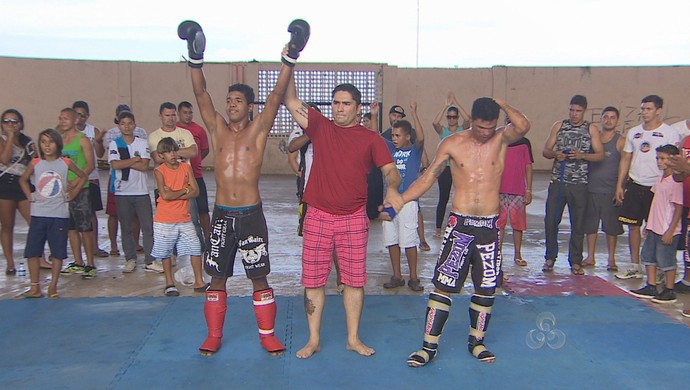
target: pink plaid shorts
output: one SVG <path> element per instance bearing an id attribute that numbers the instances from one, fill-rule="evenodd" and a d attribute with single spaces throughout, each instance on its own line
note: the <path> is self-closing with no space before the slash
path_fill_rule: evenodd
<path id="1" fill-rule="evenodd" d="M 366 272 L 366 255 L 370 223 L 364 206 L 351 214 L 343 215 L 331 214 L 313 207 L 308 207 L 303 226 L 302 283 L 305 288 L 319 288 L 325 286 L 332 267 L 332 254 L 334 249 L 336 250 L 342 283 L 355 288 L 364 287 L 367 281 Z"/>

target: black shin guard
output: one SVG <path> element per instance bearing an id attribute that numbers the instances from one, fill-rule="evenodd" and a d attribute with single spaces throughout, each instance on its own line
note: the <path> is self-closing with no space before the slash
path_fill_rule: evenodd
<path id="1" fill-rule="evenodd" d="M 448 319 L 450 308 L 452 301 L 450 297 L 434 292 L 430 293 L 427 307 L 424 338 L 422 349 L 409 355 L 407 362 L 410 367 L 419 367 L 424 365 L 433 360 L 437 352 L 439 338 Z"/>
<path id="2" fill-rule="evenodd" d="M 494 300 L 494 296 L 483 296 L 475 294 L 471 297 L 469 310 L 470 322 L 471 325 L 468 340 L 468 350 L 472 355 L 481 361 L 492 362 L 495 360 L 495 356 L 484 346 L 483 342 L 486 331 L 488 327 Z"/>

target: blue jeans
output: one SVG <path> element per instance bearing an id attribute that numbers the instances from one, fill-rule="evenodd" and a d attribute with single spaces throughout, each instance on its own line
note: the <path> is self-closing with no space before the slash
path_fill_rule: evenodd
<path id="1" fill-rule="evenodd" d="M 552 181 L 549 185 L 544 222 L 545 220 L 545 227 L 546 249 L 545 259 L 551 259 L 555 261 L 558 255 L 558 231 L 559 227 L 565 207 L 567 204 L 570 217 L 570 224 L 571 228 L 570 235 L 568 256 L 568 260 L 571 266 L 576 264 L 581 265 L 583 258 L 584 230 L 584 220 L 588 197 L 587 184 L 565 184 L 561 185 L 560 181 Z"/>
<path id="2" fill-rule="evenodd" d="M 648 229 L 647 236 L 641 249 L 640 262 L 646 266 L 658 266 L 663 272 L 674 270 L 677 268 L 676 254 L 678 242 L 682 234 L 674 235 L 671 244 L 663 244 L 661 240 L 662 236 L 653 232 Z"/>

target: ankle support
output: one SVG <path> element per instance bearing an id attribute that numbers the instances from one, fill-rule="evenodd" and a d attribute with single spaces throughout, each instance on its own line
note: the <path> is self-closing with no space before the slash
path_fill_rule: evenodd
<path id="1" fill-rule="evenodd" d="M 222 291 L 206 291 L 206 300 L 204 306 L 204 313 L 208 330 L 208 336 L 207 338 L 199 349 L 203 351 L 215 352 L 220 348 L 223 331 L 224 322 L 227 309 L 227 293 Z"/>
<path id="2" fill-rule="evenodd" d="M 257 291 L 253 293 L 253 305 L 260 336 L 269 336 L 274 334 L 274 327 L 277 308 L 274 298 L 273 289 L 266 289 L 268 290 Z"/>
<path id="3" fill-rule="evenodd" d="M 494 300 L 494 296 L 485 296 L 474 294 L 471 298 L 469 309 L 470 323 L 470 327 L 468 341 L 468 349 L 471 354 L 480 360 L 485 361 L 493 361 L 494 355 L 486 349 L 483 343 L 484 336 L 488 327 Z"/>
<path id="4" fill-rule="evenodd" d="M 425 348 L 421 349 L 421 350 L 414 352 L 408 356 L 407 362 L 408 366 L 413 367 L 420 367 L 425 365 L 432 361 L 435 357 L 438 351 L 432 350 Z"/>
<path id="5" fill-rule="evenodd" d="M 474 337 L 477 343 L 481 343 L 488 327 L 494 300 L 494 296 L 483 296 L 475 294 L 471 298 L 469 309 L 470 323 L 470 337 Z"/>
<path id="6" fill-rule="evenodd" d="M 286 349 L 279 340 L 274 335 L 275 320 L 277 311 L 277 306 L 274 297 L 273 289 L 270 288 L 266 290 L 253 292 L 253 304 L 262 346 L 270 352 L 278 352 Z"/>
<path id="7" fill-rule="evenodd" d="M 451 298 L 447 296 L 433 292 L 429 296 L 426 314 L 426 318 L 423 348 L 428 351 L 426 352 L 433 351 L 433 355 L 438 347 L 438 342 L 449 316 L 449 313 L 452 302 Z"/>
<path id="8" fill-rule="evenodd" d="M 409 355 L 407 361 L 408 366 L 413 367 L 420 367 L 425 365 L 433 360 L 437 353 L 439 339 L 449 315 L 450 308 L 453 300 L 449 297 L 435 292 L 429 293 L 426 315 L 425 330 L 423 340 L 423 345 L 421 349 Z"/>
<path id="9" fill-rule="evenodd" d="M 475 344 L 469 343 L 468 346 L 468 350 L 474 357 L 483 362 L 495 362 L 495 355 L 488 350 L 482 343 Z"/>

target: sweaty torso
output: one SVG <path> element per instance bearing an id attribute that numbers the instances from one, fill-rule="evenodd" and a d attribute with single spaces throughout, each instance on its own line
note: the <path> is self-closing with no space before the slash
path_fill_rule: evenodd
<path id="1" fill-rule="evenodd" d="M 216 195 L 216 205 L 231 207 L 241 207 L 260 204 L 260 197 L 258 184 L 267 136 L 257 130 L 257 121 L 249 122 L 246 127 L 238 131 L 233 130 L 226 126 L 224 122 L 219 123 L 216 130 L 212 135 L 214 151 L 214 165 L 217 190 Z"/>
<path id="2" fill-rule="evenodd" d="M 490 140 L 483 144 L 477 141 L 471 136 L 471 132 L 461 132 L 448 137 L 447 141 L 452 143 L 450 149 L 451 160 L 450 164 L 453 184 L 455 190 L 452 205 L 452 210 L 458 214 L 476 216 L 490 216 L 497 215 L 499 211 L 499 193 L 501 177 L 505 159 L 506 145 L 502 141 L 502 130 L 498 130 Z"/>

